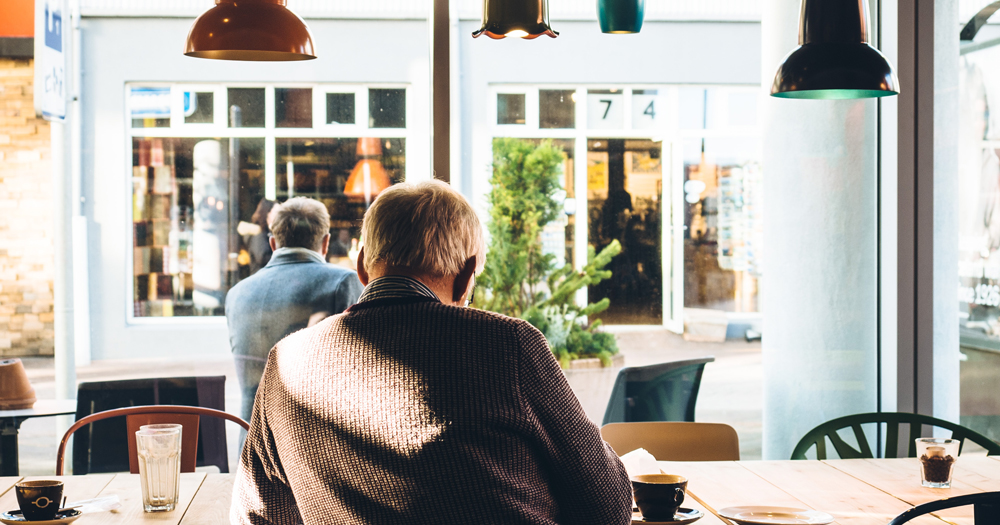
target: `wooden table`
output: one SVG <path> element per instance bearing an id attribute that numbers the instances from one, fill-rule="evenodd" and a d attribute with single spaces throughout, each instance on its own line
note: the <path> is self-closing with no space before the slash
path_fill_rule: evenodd
<path id="1" fill-rule="evenodd" d="M 78 476 L 22 478 L 28 479 L 58 479 L 64 481 L 64 494 L 70 502 L 118 494 L 122 504 L 121 508 L 111 512 L 88 514 L 75 521 L 73 525 L 110 525 L 119 524 L 154 523 L 169 525 L 213 525 L 229 523 L 229 510 L 235 474 L 181 473 L 180 486 L 180 495 L 177 509 L 170 512 L 144 513 L 142 509 L 142 498 L 138 475 L 126 474 L 102 474 Z M 0 510 L 6 512 L 18 508 L 13 486 L 21 477 L 0 477 Z"/>
<path id="2" fill-rule="evenodd" d="M 1000 490 L 1000 460 L 986 457 L 963 457 L 956 463 L 953 489 L 928 489 L 920 486 L 917 459 L 747 462 L 659 462 L 666 472 L 686 476 L 689 480 L 689 495 L 683 506 L 701 510 L 706 514 L 698 525 L 733 525 L 718 515 L 717 511 L 725 507 L 748 505 L 786 506 L 818 510 L 830 513 L 839 525 L 885 525 L 894 517 L 912 506 L 948 497 L 971 493 Z M 145 523 L 159 523 L 175 525 L 210 525 L 228 522 L 228 515 L 235 476 L 231 474 L 181 474 L 179 505 L 173 512 L 143 514 L 138 476 L 129 474 L 104 474 L 23 479 L 61 479 L 65 484 L 65 493 L 71 501 L 118 494 L 123 507 L 114 512 L 85 515 L 73 525 Z M 911 521 L 912 525 L 974 525 L 973 507 L 961 507 Z M 7 511 L 18 508 L 12 486 L 22 477 L 0 477 L 0 510 Z"/>
<path id="3" fill-rule="evenodd" d="M 76 413 L 77 401 L 72 400 L 40 400 L 30 409 L 0 411 L 0 476 L 15 476 L 19 474 L 18 453 L 18 432 L 22 421 L 33 418 L 64 415 L 72 415 Z"/>
<path id="4" fill-rule="evenodd" d="M 666 473 L 682 475 L 689 479 L 688 497 L 683 506 L 707 510 L 707 516 L 699 521 L 699 525 L 731 525 L 730 521 L 717 516 L 717 512 L 725 507 L 757 505 L 794 507 L 824 511 L 834 516 L 838 525 L 885 525 L 899 514 L 913 506 L 947 497 L 987 491 L 1000 491 L 1000 460 L 986 457 L 962 457 L 956 464 L 952 489 L 924 489 L 920 484 L 918 459 L 882 459 L 860 460 L 731 462 L 659 462 Z M 974 525 L 973 507 L 969 506 L 944 511 L 908 522 L 914 525 Z"/>

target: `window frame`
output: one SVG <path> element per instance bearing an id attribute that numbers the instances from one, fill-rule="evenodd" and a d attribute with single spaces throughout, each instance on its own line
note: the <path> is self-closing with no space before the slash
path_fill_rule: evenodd
<path id="1" fill-rule="evenodd" d="M 415 116 L 412 112 L 413 102 L 413 86 L 408 83 L 328 83 L 306 82 L 221 82 L 217 83 L 161 82 L 126 82 L 123 89 L 124 97 L 125 125 L 122 188 L 124 195 L 124 230 L 120 233 L 130 240 L 125 243 L 125 282 L 123 302 L 127 326 L 192 324 L 199 325 L 222 325 L 226 323 L 225 316 L 140 317 L 135 315 L 134 243 L 133 228 L 133 138 L 185 139 L 190 138 L 216 138 L 221 139 L 244 138 L 264 139 L 265 198 L 275 200 L 277 193 L 277 159 L 276 144 L 278 139 L 339 138 L 377 137 L 395 139 L 400 138 L 411 144 L 415 134 Z M 171 88 L 171 121 L 169 127 L 153 128 L 132 128 L 130 96 L 132 88 L 164 88 Z M 309 88 L 313 90 L 313 128 L 279 128 L 275 126 L 275 88 Z M 265 126 L 256 128 L 233 128 L 228 126 L 228 88 L 265 88 Z M 368 128 L 368 89 L 403 89 L 406 102 L 406 128 Z M 214 123 L 184 123 L 183 94 L 187 92 L 214 92 Z M 326 124 L 326 93 L 346 93 L 355 92 L 355 125 Z M 419 169 L 413 156 L 407 149 L 405 167 L 407 180 Z"/>

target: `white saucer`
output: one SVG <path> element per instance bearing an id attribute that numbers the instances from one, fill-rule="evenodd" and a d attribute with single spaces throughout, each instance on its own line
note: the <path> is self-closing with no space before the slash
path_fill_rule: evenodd
<path id="1" fill-rule="evenodd" d="M 705 516 L 700 510 L 685 508 L 679 508 L 675 514 L 675 521 L 646 521 L 639 512 L 634 512 L 632 520 L 632 525 L 684 525 L 692 523 Z"/>
<path id="2" fill-rule="evenodd" d="M 11 511 L 8 513 L 0 513 L 0 523 L 7 525 L 22 525 L 26 524 L 37 525 L 63 525 L 68 524 L 76 520 L 82 516 L 81 512 L 74 509 L 57 515 L 57 519 L 42 521 L 26 521 L 20 511 Z"/>
<path id="3" fill-rule="evenodd" d="M 730 507 L 719 510 L 717 514 L 738 523 L 748 525 L 825 525 L 833 522 L 834 518 L 829 514 L 822 512 L 796 508 L 761 506 L 742 506 L 738 507 Z"/>

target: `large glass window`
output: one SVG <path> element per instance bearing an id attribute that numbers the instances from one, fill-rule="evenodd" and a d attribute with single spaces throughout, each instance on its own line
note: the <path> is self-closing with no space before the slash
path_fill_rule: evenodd
<path id="1" fill-rule="evenodd" d="M 960 65 L 959 200 L 959 248 L 958 283 L 961 362 L 960 372 L 961 424 L 985 434 L 995 440 L 1000 440 L 1000 398 L 996 394 L 996 384 L 1000 374 L 1000 129 L 996 101 L 1000 99 L 1000 82 L 996 60 L 1000 59 L 1000 47 L 993 47 L 961 56 Z"/>
<path id="2" fill-rule="evenodd" d="M 131 183 L 133 210 L 131 298 L 133 318 L 223 315 L 227 290 L 265 265 L 270 256 L 268 214 L 275 203 L 303 195 L 324 202 L 332 218 L 328 261 L 353 268 L 352 252 L 357 250 L 360 223 L 366 209 L 382 190 L 406 178 L 406 88 L 225 86 L 175 86 L 129 86 L 129 110 L 132 116 Z M 359 108 L 356 98 L 369 99 Z M 359 119 L 358 108 L 366 113 Z"/>
<path id="3" fill-rule="evenodd" d="M 587 290 L 591 298 L 610 298 L 611 307 L 598 317 L 606 324 L 664 325 L 679 332 L 684 331 L 685 310 L 711 310 L 713 315 L 759 315 L 759 285 L 762 244 L 762 217 L 763 177 L 757 117 L 757 92 L 751 87 L 650 86 L 633 88 L 618 86 L 545 87 L 496 86 L 489 97 L 495 105 L 493 136 L 560 140 L 569 160 L 582 159 L 566 167 L 576 172 L 567 176 L 568 205 L 587 216 L 583 222 L 568 214 L 573 265 L 581 265 L 588 245 L 599 250 L 618 240 L 623 252 L 608 265 L 613 277 Z M 573 188 L 586 188 L 586 194 L 571 194 Z"/>

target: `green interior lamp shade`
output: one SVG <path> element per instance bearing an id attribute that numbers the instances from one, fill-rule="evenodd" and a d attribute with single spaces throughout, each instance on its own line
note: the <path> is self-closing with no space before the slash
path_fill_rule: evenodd
<path id="1" fill-rule="evenodd" d="M 897 95 L 899 91 L 896 73 L 886 58 L 876 49 L 865 43 L 841 43 L 832 42 L 804 44 L 790 53 L 778 68 L 770 94 L 777 98 L 835 100 L 873 98 Z"/>
<path id="2" fill-rule="evenodd" d="M 598 0 L 598 16 L 601 32 L 608 34 L 634 34 L 640 32 L 644 21 L 645 0 Z"/>

